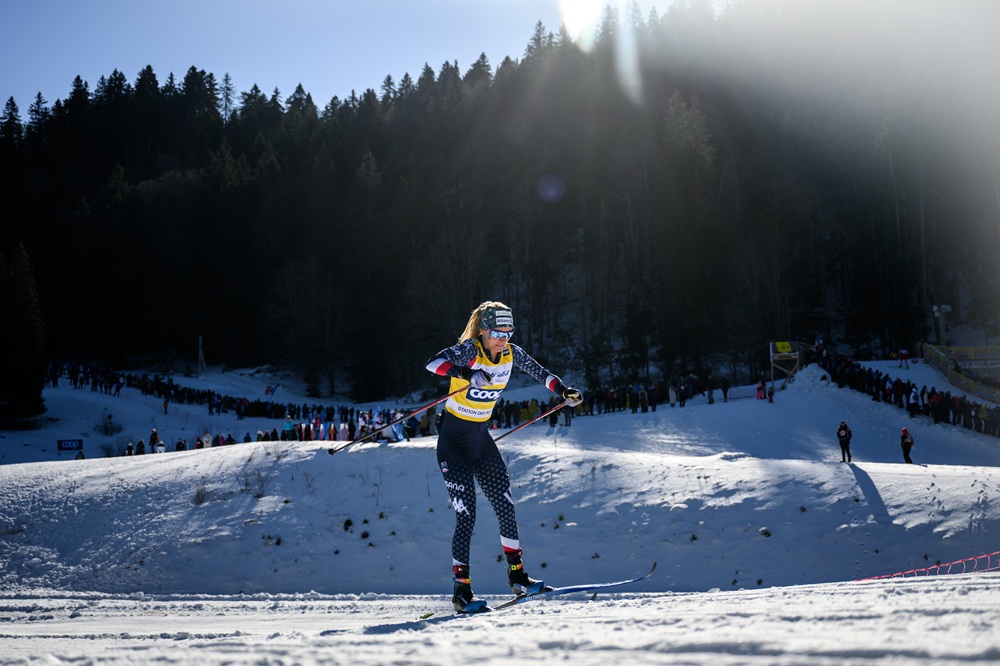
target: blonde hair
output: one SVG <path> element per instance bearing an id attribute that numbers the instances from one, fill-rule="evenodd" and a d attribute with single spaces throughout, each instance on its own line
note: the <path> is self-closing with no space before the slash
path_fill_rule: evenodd
<path id="1" fill-rule="evenodd" d="M 483 311 L 491 307 L 499 309 L 510 310 L 511 308 L 503 303 L 498 301 L 487 301 L 482 303 L 473 310 L 459 339 L 459 343 L 474 339 L 478 339 L 485 329 L 482 320 Z"/>

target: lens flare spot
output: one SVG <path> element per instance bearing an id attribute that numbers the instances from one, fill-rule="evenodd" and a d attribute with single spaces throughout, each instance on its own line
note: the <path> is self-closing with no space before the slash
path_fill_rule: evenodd
<path id="1" fill-rule="evenodd" d="M 556 203 L 562 199 L 566 190 L 566 185 L 564 180 L 558 176 L 551 173 L 540 178 L 537 184 L 537 191 L 540 198 L 547 203 Z"/>

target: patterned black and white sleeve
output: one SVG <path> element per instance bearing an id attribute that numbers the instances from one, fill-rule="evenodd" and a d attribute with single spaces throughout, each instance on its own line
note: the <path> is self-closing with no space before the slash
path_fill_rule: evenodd
<path id="1" fill-rule="evenodd" d="M 551 373 L 539 363 L 522 348 L 510 342 L 515 367 L 523 371 L 533 378 L 546 386 L 550 391 L 557 392 L 562 383 L 559 377 Z"/>
<path id="2" fill-rule="evenodd" d="M 443 349 L 428 360 L 425 367 L 428 371 L 441 376 L 465 378 L 466 372 L 478 353 L 476 346 L 472 341 L 466 341 L 456 345 Z"/>

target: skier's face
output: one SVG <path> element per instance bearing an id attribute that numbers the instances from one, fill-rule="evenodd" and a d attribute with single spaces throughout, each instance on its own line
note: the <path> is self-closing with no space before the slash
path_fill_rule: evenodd
<path id="1" fill-rule="evenodd" d="M 495 329 L 484 329 L 480 337 L 482 343 L 485 349 L 493 356 L 499 353 L 504 349 L 514 330 L 513 327 L 499 327 Z"/>

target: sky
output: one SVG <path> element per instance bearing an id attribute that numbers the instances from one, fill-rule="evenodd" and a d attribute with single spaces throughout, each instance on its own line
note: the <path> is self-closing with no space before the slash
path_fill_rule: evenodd
<path id="1" fill-rule="evenodd" d="M 118 398 L 61 384 L 43 393 L 49 410 L 36 430 L 0 431 L 0 663 L 203 664 L 565 663 L 606 665 L 609 657 L 639 664 L 943 664 L 994 663 L 1000 653 L 1000 444 L 1000 440 L 919 417 L 831 384 L 821 369 L 809 365 L 772 402 L 754 400 L 752 387 L 737 387 L 728 403 L 698 395 L 684 407 L 576 417 L 569 426 L 533 425 L 499 441 L 512 481 L 527 572 L 553 585 L 622 580 L 659 566 L 646 582 L 597 596 L 571 595 L 471 617 L 454 616 L 450 602 L 452 509 L 436 468 L 434 436 L 393 443 L 358 444 L 330 457 L 329 442 L 259 443 L 131 457 L 101 457 L 102 445 L 146 437 L 155 426 L 169 443 L 206 432 L 242 434 L 281 423 L 208 414 L 204 406 L 168 405 L 127 387 Z M 176 377 L 179 384 L 264 400 L 266 387 L 281 384 L 275 399 L 306 402 L 303 386 L 266 368 L 223 371 L 212 367 L 202 377 Z M 472 553 L 473 587 L 492 604 L 507 599 L 495 517 L 481 497 Z M 918 360 L 905 369 L 892 362 L 872 362 L 879 370 L 943 389 L 947 380 Z M 853 428 L 853 465 L 842 463 L 834 432 L 841 418 Z M 898 440 L 903 426 L 915 436 L 914 465 L 903 464 Z M 62 438 L 83 438 L 86 460 L 55 451 Z M 544 386 L 512 384 L 505 398 L 546 397 Z M 109 414 L 124 430 L 107 438 L 94 430 Z M 931 577 L 926 569 L 938 563 L 958 563 Z"/>
<path id="2" fill-rule="evenodd" d="M 81 75 L 93 91 L 99 78 L 117 69 L 133 84 L 142 68 L 151 65 L 162 86 L 171 71 L 179 81 L 191 66 L 213 73 L 220 83 L 228 72 L 238 93 L 249 90 L 255 83 L 268 96 L 277 88 L 284 100 L 301 84 L 321 109 L 334 96 L 346 99 L 352 91 L 378 90 L 387 74 L 397 81 L 407 72 L 416 80 L 426 63 L 437 73 L 444 62 L 456 62 L 464 73 L 484 52 L 494 69 L 508 56 L 520 60 L 539 20 L 549 32 L 557 32 L 565 17 L 574 34 L 582 36 L 599 17 L 605 4 L 624 7 L 623 0 L 480 0 L 472 3 L 459 0 L 368 0 L 362 3 L 339 0 L 177 0 L 155 3 L 126 0 L 41 0 L 5 3 L 0 30 L 0 92 L 3 102 L 13 95 L 24 119 L 38 91 L 49 104 L 68 96 L 74 76 Z M 663 15 L 670 0 L 640 0 L 644 16 L 654 7 Z"/>

